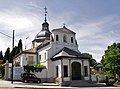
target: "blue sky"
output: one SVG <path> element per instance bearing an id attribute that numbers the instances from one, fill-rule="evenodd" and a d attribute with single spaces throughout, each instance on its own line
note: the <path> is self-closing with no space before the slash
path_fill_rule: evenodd
<path id="1" fill-rule="evenodd" d="M 37 33 L 41 30 L 41 24 L 43 23 L 44 19 L 44 7 L 47 7 L 48 11 L 47 19 L 50 25 L 50 30 L 54 29 L 55 28 L 61 28 L 65 22 L 67 28 L 68 28 L 77 33 L 76 35 L 79 46 L 79 49 L 82 53 L 87 52 L 93 55 L 93 59 L 94 57 L 99 63 L 100 61 L 102 56 L 107 48 L 107 46 L 112 44 L 114 42 L 120 42 L 120 34 L 119 36 L 120 30 L 120 1 L 118 0 L 0 0 L 0 31 L 9 35 L 12 36 L 12 31 L 14 28 L 15 32 L 15 39 L 17 40 L 22 39 L 23 43 L 23 48 L 24 46 L 26 41 L 28 49 L 31 45 L 31 42 L 34 38 Z M 0 35 L 0 50 L 5 51 L 7 47 L 11 47 L 12 45 L 12 39 L 9 38 L 1 34 Z M 26 40 L 26 36 L 27 38 L 28 36 L 30 37 Z M 17 45 L 17 42 L 15 42 L 15 45 Z"/>

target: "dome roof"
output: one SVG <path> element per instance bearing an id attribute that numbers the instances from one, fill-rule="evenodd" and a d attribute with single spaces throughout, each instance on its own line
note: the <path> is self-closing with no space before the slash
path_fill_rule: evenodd
<path id="1" fill-rule="evenodd" d="M 50 38 L 51 32 L 49 30 L 49 25 L 46 18 L 47 12 L 46 11 L 46 7 L 45 9 L 45 21 L 44 19 L 45 23 L 44 21 L 42 25 L 42 30 L 36 35 L 34 40 L 32 41 L 41 42 L 42 42 L 47 39 L 48 41 Z"/>
<path id="2" fill-rule="evenodd" d="M 51 32 L 43 30 L 42 30 L 36 35 L 35 39 L 47 38 L 50 37 Z"/>
<path id="3" fill-rule="evenodd" d="M 51 32 L 49 30 L 49 24 L 46 22 L 45 21 L 42 25 L 42 29 L 35 37 L 34 41 L 38 42 L 42 42 L 47 39 L 48 41 L 50 38 Z"/>

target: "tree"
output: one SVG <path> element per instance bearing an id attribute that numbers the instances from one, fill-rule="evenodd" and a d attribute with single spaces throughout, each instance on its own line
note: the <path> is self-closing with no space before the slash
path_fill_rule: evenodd
<path id="1" fill-rule="evenodd" d="M 22 51 L 22 40 L 20 39 L 18 44 L 18 48 L 19 52 Z"/>
<path id="2" fill-rule="evenodd" d="M 110 46 L 108 46 L 108 48 L 105 52 L 102 58 L 101 63 L 103 64 L 104 70 L 106 73 L 113 74 L 115 77 L 116 74 L 120 76 L 120 43 L 114 43 Z"/>
<path id="3" fill-rule="evenodd" d="M 1 64 L 0 65 L 0 78 L 3 78 L 5 73 L 5 65 Z"/>
<path id="4" fill-rule="evenodd" d="M 0 60 L 3 60 L 3 55 L 1 50 L 0 53 Z"/>
<path id="5" fill-rule="evenodd" d="M 22 40 L 20 39 L 18 43 L 18 45 L 17 47 L 16 45 L 10 53 L 10 48 L 8 47 L 6 51 L 4 56 L 4 60 L 3 63 L 7 62 L 6 61 L 7 59 L 9 63 L 11 63 L 15 55 L 16 55 L 22 51 Z M 3 57 L 2 54 L 1 50 L 0 53 L 0 59 Z"/>
<path id="6" fill-rule="evenodd" d="M 10 60 L 11 58 L 10 62 L 12 62 L 14 57 L 16 54 L 16 45 L 11 52 L 10 55 Z"/>
<path id="7" fill-rule="evenodd" d="M 22 40 L 20 39 L 18 43 L 18 46 L 15 46 L 13 50 L 13 52 L 14 56 L 21 52 L 22 50 Z"/>
<path id="8" fill-rule="evenodd" d="M 90 58 L 90 67 L 95 67 L 97 65 L 97 61 L 94 59 L 93 58 L 91 54 L 87 53 L 83 53 L 83 55 Z"/>
<path id="9" fill-rule="evenodd" d="M 7 59 L 9 63 L 10 61 L 10 48 L 8 47 L 5 53 L 4 58 L 4 63 L 5 63 Z"/>
<path id="10" fill-rule="evenodd" d="M 12 58 L 16 55 L 22 51 L 22 40 L 20 39 L 18 43 L 18 46 L 15 46 L 11 52 L 11 58 Z"/>

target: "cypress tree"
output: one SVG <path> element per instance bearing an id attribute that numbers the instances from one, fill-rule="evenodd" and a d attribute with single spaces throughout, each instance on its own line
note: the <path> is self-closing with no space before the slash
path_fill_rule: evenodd
<path id="1" fill-rule="evenodd" d="M 8 47 L 5 53 L 4 58 L 4 63 L 5 63 L 7 59 L 9 63 L 10 61 L 10 48 Z"/>
<path id="2" fill-rule="evenodd" d="M 0 53 L 0 60 L 3 60 L 3 55 L 1 50 Z"/>
<path id="3" fill-rule="evenodd" d="M 18 45 L 18 49 L 20 53 L 22 50 L 22 40 L 20 38 Z"/>

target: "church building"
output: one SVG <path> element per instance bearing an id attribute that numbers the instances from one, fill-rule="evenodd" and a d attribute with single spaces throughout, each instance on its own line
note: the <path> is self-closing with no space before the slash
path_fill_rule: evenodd
<path id="1" fill-rule="evenodd" d="M 40 73 L 40 77 L 42 81 L 51 82 L 59 82 L 63 84 L 68 83 L 71 81 L 76 80 L 90 80 L 90 71 L 89 58 L 81 54 L 82 53 L 78 50 L 78 46 L 76 38 L 76 33 L 68 28 L 64 25 L 63 27 L 54 29 L 50 31 L 49 28 L 49 24 L 47 21 L 46 16 L 47 14 L 45 10 L 45 19 L 42 25 L 42 30 L 37 34 L 32 42 L 32 49 L 26 50 L 22 52 L 14 59 L 14 62 L 20 62 L 20 66 L 22 67 L 25 65 L 34 63 L 41 64 L 45 65 L 47 67 Z"/>

